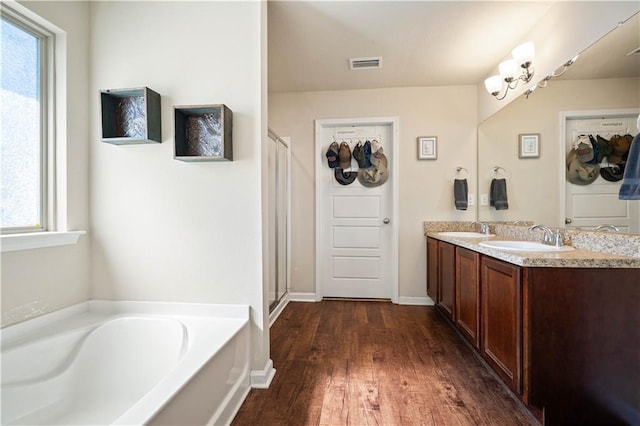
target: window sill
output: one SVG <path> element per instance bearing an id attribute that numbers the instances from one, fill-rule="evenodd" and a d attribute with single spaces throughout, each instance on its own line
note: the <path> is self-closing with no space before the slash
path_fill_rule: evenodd
<path id="1" fill-rule="evenodd" d="M 66 231 L 64 232 L 45 232 L 1 235 L 0 239 L 1 243 L 1 252 L 6 252 L 23 250 L 50 247 L 77 244 L 79 237 L 87 232 L 85 231 Z"/>

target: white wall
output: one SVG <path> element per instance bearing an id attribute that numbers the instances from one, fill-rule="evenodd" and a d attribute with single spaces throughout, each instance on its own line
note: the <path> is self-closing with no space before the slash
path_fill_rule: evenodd
<path id="1" fill-rule="evenodd" d="M 291 222 L 291 272 L 291 292 L 311 293 L 315 291 L 315 196 L 314 119 L 399 116 L 400 171 L 399 240 L 399 297 L 426 297 L 425 247 L 423 220 L 475 220 L 475 207 L 465 211 L 455 210 L 453 200 L 453 182 L 456 166 L 465 167 L 469 172 L 469 187 L 475 188 L 476 164 L 476 134 L 477 102 L 475 86 L 412 88 L 319 92 L 285 93 L 269 93 L 269 126 L 281 135 L 291 137 Z M 438 159 L 434 161 L 417 160 L 417 136 L 438 136 Z"/>
<path id="2" fill-rule="evenodd" d="M 71 230 L 85 230 L 89 228 L 88 153 L 89 114 L 87 109 L 89 73 L 89 4 L 85 2 L 37 2 L 29 1 L 22 4 L 28 14 L 30 9 L 56 27 L 57 71 L 59 84 L 56 88 L 58 103 L 67 107 L 58 110 L 57 123 L 58 187 L 58 207 L 60 211 L 60 228 L 66 227 Z M 78 245 L 9 252 L 2 253 L 2 327 L 17 322 L 87 300 L 89 296 L 89 235 L 81 236 Z M 62 179 L 67 174 L 69 179 Z"/>
<path id="3" fill-rule="evenodd" d="M 91 166 L 92 298 L 103 299 L 249 304 L 252 308 L 253 368 L 263 368 L 268 358 L 268 338 L 262 272 L 262 163 L 261 136 L 267 134 L 263 108 L 262 43 L 265 21 L 262 2 L 96 2 L 91 5 L 91 131 Z M 101 142 L 99 90 L 148 86 L 162 95 L 162 144 L 119 146 Z M 233 162 L 186 163 L 173 159 L 173 105 L 219 104 L 226 104 L 233 112 Z"/>
<path id="4" fill-rule="evenodd" d="M 584 50 L 616 27 L 618 23 L 628 19 L 640 10 L 640 4 L 636 1 L 561 1 L 555 3 L 549 11 L 527 35 L 523 40 L 513 40 L 513 47 L 525 41 L 534 41 L 536 49 L 536 57 L 534 61 L 535 74 L 530 84 L 521 84 L 514 90 L 509 92 L 505 100 L 501 101 L 497 100 L 486 91 L 483 81 L 478 84 L 478 95 L 479 103 L 478 122 L 480 123 L 502 108 L 509 102 L 515 99 L 528 88 L 533 86 L 573 57 Z M 498 72 L 498 63 L 494 69 L 487 77 Z M 505 56 L 510 56 L 510 52 L 505 52 Z"/>
<path id="5" fill-rule="evenodd" d="M 560 112 L 565 111 L 640 108 L 640 79 L 636 78 L 619 79 L 551 81 L 547 87 L 536 90 L 528 99 L 522 97 L 513 102 L 479 126 L 478 143 L 479 192 L 488 192 L 491 166 L 500 165 L 509 171 L 507 182 L 509 197 L 509 210 L 497 211 L 487 206 L 479 206 L 479 218 L 484 221 L 529 220 L 555 227 L 564 227 L 559 214 L 561 205 L 566 201 L 561 198 L 559 185 L 565 174 L 565 158 L 559 159 L 559 144 L 564 144 L 564 139 L 560 139 Z M 518 159 L 518 135 L 523 133 L 540 133 L 540 159 Z"/>

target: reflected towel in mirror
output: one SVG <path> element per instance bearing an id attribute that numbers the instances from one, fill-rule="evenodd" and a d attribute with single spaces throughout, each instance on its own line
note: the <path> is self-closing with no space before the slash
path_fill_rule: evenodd
<path id="1" fill-rule="evenodd" d="M 629 149 L 627 161 L 625 167 L 621 186 L 619 192 L 619 199 L 626 200 L 640 200 L 640 132 L 634 138 Z"/>
<path id="2" fill-rule="evenodd" d="M 498 179 L 491 179 L 490 188 L 490 205 L 495 207 L 496 210 L 504 210 L 508 209 L 507 191 L 506 184 L 506 179 L 502 178 Z"/>

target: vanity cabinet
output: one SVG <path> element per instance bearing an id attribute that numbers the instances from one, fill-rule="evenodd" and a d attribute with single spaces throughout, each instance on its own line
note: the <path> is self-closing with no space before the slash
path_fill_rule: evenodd
<path id="1" fill-rule="evenodd" d="M 640 268 L 608 267 L 591 268 L 558 266 L 540 267 L 520 266 L 448 242 L 427 238 L 427 263 L 429 267 L 427 289 L 432 293 L 436 289 L 436 307 L 452 323 L 503 381 L 527 406 L 538 420 L 549 426 L 572 424 L 602 424 L 613 425 L 640 424 L 640 308 Z"/>
<path id="2" fill-rule="evenodd" d="M 438 264 L 438 240 L 430 238 L 427 238 L 427 287 L 426 285 L 427 295 L 437 304 L 438 274 L 439 269 Z"/>
<path id="3" fill-rule="evenodd" d="M 528 403 L 544 411 L 545 425 L 591 424 L 596 425 L 621 425 L 640 424 L 640 268 L 523 268 L 524 297 L 526 310 L 524 317 L 526 336 L 524 357 L 530 381 Z"/>
<path id="4" fill-rule="evenodd" d="M 471 250 L 460 247 L 456 247 L 455 299 L 455 324 L 465 338 L 477 349 L 480 343 L 480 254 Z"/>
<path id="5" fill-rule="evenodd" d="M 438 282 L 437 300 L 436 305 L 449 321 L 454 321 L 455 287 L 456 268 L 455 259 L 455 246 L 451 244 L 440 241 L 438 244 Z"/>
<path id="6" fill-rule="evenodd" d="M 481 283 L 480 290 L 482 302 L 481 307 L 482 328 L 481 341 L 481 354 L 508 386 L 517 394 L 522 394 L 522 278 L 521 268 L 486 256 L 482 256 L 481 265 Z"/>
<path id="7" fill-rule="evenodd" d="M 431 291 L 430 296 L 435 297 L 436 308 L 451 322 L 514 392 L 522 395 L 523 350 L 522 317 L 522 268 L 481 254 L 477 252 L 439 240 L 427 238 L 427 292 Z"/>
<path id="8" fill-rule="evenodd" d="M 436 308 L 450 321 L 454 322 L 455 298 L 456 262 L 456 246 L 452 244 L 427 237 L 427 294 L 434 300 Z"/>

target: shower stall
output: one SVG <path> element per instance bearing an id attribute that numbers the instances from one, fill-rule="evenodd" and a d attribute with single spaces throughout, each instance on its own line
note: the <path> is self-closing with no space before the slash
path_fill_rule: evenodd
<path id="1" fill-rule="evenodd" d="M 289 284 L 288 262 L 289 258 L 289 213 L 290 205 L 289 201 L 290 181 L 290 148 L 288 138 L 282 138 L 269 128 L 268 133 L 268 208 L 269 246 L 269 312 L 273 313 L 285 299 Z"/>

